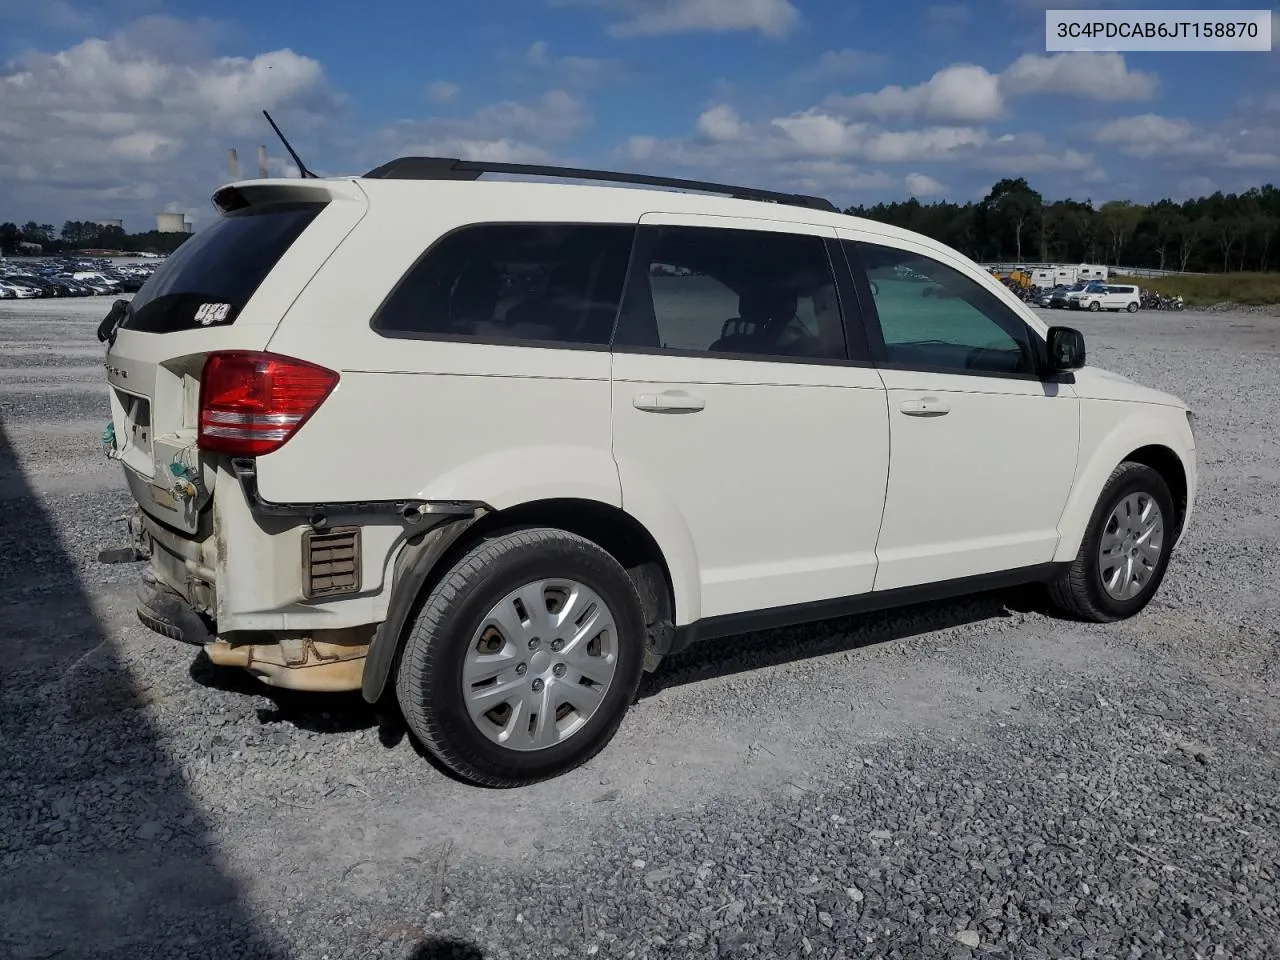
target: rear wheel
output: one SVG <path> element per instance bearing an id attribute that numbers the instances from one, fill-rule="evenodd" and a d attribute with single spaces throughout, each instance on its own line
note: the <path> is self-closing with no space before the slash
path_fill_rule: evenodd
<path id="1" fill-rule="evenodd" d="M 1176 532 L 1174 507 L 1169 488 L 1159 473 L 1144 464 L 1125 462 L 1114 470 L 1099 499 L 1075 560 L 1059 579 L 1049 586 L 1054 603 L 1066 612 L 1097 623 L 1129 618 L 1142 610 L 1152 598 L 1164 577 Z"/>
<path id="2" fill-rule="evenodd" d="M 1138 304 L 1135 302 L 1130 302 L 1126 308 L 1128 312 L 1133 313 L 1138 310 Z"/>
<path id="3" fill-rule="evenodd" d="M 530 528 L 496 535 L 470 548 L 431 591 L 410 632 L 397 674 L 397 696 L 411 731 L 446 767 L 467 780 L 496 788 L 517 786 L 560 775 L 592 758 L 612 739 L 635 695 L 643 666 L 645 627 L 639 596 L 626 572 L 613 557 L 589 540 L 552 528 Z"/>

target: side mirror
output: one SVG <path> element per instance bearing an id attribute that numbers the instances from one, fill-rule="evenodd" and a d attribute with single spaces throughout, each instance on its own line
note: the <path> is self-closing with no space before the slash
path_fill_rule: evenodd
<path id="1" fill-rule="evenodd" d="M 1054 326 L 1049 329 L 1047 339 L 1048 367 L 1051 372 L 1057 373 L 1080 369 L 1086 365 L 1086 349 L 1083 335 L 1078 329 L 1062 326 Z"/>

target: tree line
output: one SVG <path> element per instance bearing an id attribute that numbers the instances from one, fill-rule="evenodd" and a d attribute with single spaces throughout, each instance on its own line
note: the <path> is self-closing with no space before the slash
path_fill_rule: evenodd
<path id="1" fill-rule="evenodd" d="M 133 253 L 170 254 L 190 236 L 184 233 L 164 233 L 154 230 L 131 234 L 116 226 L 102 226 L 94 222 L 66 221 L 59 232 L 50 224 L 41 224 L 32 221 L 20 226 L 11 222 L 0 223 L 0 251 L 9 256 L 21 252 L 21 243 L 39 244 L 44 254 L 58 254 L 89 249 L 101 249 Z"/>
<path id="2" fill-rule="evenodd" d="M 1084 262 L 1198 272 L 1266 271 L 1280 268 L 1280 188 L 1269 184 L 1239 193 L 1220 193 L 1179 203 L 1166 199 L 1147 205 L 1122 200 L 1105 202 L 1095 209 L 1091 200 L 1062 199 L 1049 203 L 1022 178 L 1006 178 L 995 184 L 983 201 L 961 204 L 945 201 L 923 204 L 916 200 L 851 207 L 844 212 L 923 233 L 981 262 Z"/>

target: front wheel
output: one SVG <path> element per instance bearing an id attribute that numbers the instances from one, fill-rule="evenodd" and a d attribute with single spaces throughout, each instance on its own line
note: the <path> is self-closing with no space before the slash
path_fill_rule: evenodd
<path id="1" fill-rule="evenodd" d="M 464 779 L 485 786 L 514 787 L 557 776 L 591 759 L 613 738 L 638 688 L 643 667 L 645 627 L 639 596 L 628 574 L 609 553 L 584 538 L 553 528 L 529 528 L 498 534 L 475 544 L 448 570 L 426 599 L 406 641 L 396 680 L 397 696 L 409 728 L 440 762 Z"/>
<path id="2" fill-rule="evenodd" d="M 1126 308 L 1129 313 L 1135 313 L 1138 309 L 1138 304 L 1135 302 L 1130 302 Z"/>
<path id="3" fill-rule="evenodd" d="M 1099 301 L 1092 301 L 1089 306 L 1089 310 L 1092 312 L 1097 312 L 1101 309 Z"/>
<path id="4" fill-rule="evenodd" d="M 1060 609 L 1086 620 L 1107 622 L 1128 618 L 1140 612 L 1154 595 L 1164 577 L 1176 532 L 1176 513 L 1168 486 L 1159 473 L 1144 464 L 1124 462 L 1113 471 L 1101 494 L 1075 560 L 1050 587 L 1051 598 Z"/>

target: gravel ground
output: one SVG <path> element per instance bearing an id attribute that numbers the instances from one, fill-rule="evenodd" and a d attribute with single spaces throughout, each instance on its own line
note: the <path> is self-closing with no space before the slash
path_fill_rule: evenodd
<path id="1" fill-rule="evenodd" d="M 0 304 L 0 761 L 0 957 L 299 957 L 314 958 L 719 957 L 1262 958 L 1280 955 L 1278 751 L 1280 594 L 1274 572 L 1280 544 L 1280 319 L 1244 313 L 1071 317 L 1087 333 L 1092 361 L 1187 397 L 1201 415 L 1201 494 L 1195 522 L 1156 601 L 1136 620 L 1097 628 L 1046 617 L 1033 590 L 747 637 L 694 650 L 650 679 L 615 742 L 590 765 L 556 781 L 519 791 L 478 791 L 444 776 L 420 755 L 393 718 L 378 718 L 357 699 L 274 695 L 141 628 L 132 611 L 136 565 L 100 566 L 95 552 L 118 544 L 129 502 L 117 469 L 97 447 L 107 414 L 93 332 L 108 300 Z"/>

